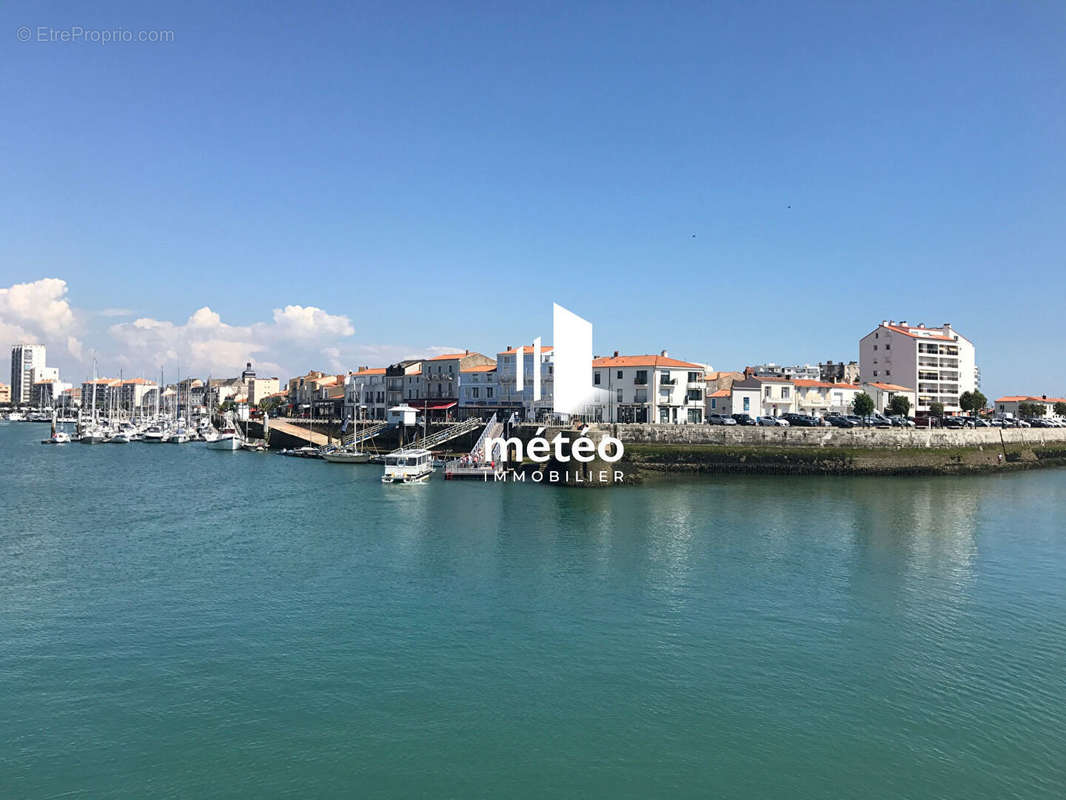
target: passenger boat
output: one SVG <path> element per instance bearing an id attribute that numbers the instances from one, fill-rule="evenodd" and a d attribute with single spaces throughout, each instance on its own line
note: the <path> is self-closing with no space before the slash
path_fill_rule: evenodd
<path id="1" fill-rule="evenodd" d="M 427 481 L 433 471 L 432 461 L 433 456 L 431 451 L 423 449 L 398 450 L 385 456 L 385 469 L 382 479 L 382 483 L 417 483 Z"/>
<path id="2" fill-rule="evenodd" d="M 147 443 L 160 443 L 166 441 L 168 433 L 160 424 L 153 424 L 146 429 L 143 435 L 143 441 Z"/>

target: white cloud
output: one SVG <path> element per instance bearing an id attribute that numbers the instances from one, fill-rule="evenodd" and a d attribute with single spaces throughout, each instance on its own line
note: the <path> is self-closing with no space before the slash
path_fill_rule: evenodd
<path id="1" fill-rule="evenodd" d="M 274 309 L 273 314 L 274 323 L 280 332 L 289 337 L 307 340 L 325 336 L 352 336 L 355 331 L 348 317 L 340 315 L 332 315 L 319 308 L 311 306 L 288 305 L 283 309 Z"/>
<path id="2" fill-rule="evenodd" d="M 66 298 L 67 286 L 65 281 L 55 278 L 46 278 L 31 282 L 15 284 L 7 288 L 0 289 L 0 326 L 9 337 L 13 334 L 26 338 L 50 339 L 64 336 L 76 328 L 75 315 Z"/>

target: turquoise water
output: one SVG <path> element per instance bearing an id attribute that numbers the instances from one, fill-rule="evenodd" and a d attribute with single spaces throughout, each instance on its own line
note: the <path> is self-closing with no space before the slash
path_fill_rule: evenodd
<path id="1" fill-rule="evenodd" d="M 174 445 L 40 446 L 47 426 L 11 423 L 0 434 L 0 798 L 222 797 L 953 798 L 1061 797 L 1066 791 L 1066 470 L 974 478 L 719 478 L 603 491 L 435 482 L 419 487 L 384 487 L 377 466 L 349 466 Z"/>

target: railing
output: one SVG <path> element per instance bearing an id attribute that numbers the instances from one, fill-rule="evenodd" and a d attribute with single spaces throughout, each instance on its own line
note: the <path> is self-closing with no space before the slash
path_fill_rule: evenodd
<path id="1" fill-rule="evenodd" d="M 491 436 L 490 431 L 495 429 L 495 427 L 498 423 L 497 415 L 495 412 L 486 424 L 485 428 L 475 443 L 470 452 L 471 456 L 477 456 L 482 452 L 485 441 Z"/>
<path id="2" fill-rule="evenodd" d="M 400 450 L 419 449 L 431 449 L 455 438 L 459 437 L 479 428 L 482 424 L 479 418 L 474 417 L 462 422 L 453 424 L 443 430 L 414 441 L 405 446 Z"/>

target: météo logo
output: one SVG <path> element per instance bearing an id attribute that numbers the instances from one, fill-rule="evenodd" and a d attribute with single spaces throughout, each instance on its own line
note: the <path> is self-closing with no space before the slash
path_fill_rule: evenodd
<path id="1" fill-rule="evenodd" d="M 593 386 L 592 367 L 593 355 L 592 324 L 558 304 L 553 304 L 553 385 L 552 406 L 554 413 L 563 418 L 588 415 L 598 407 L 607 406 L 608 392 Z M 624 445 L 613 436 L 602 436 L 598 442 L 587 436 L 587 425 L 573 437 L 562 430 L 550 441 L 543 437 L 543 427 L 525 444 L 517 437 L 490 437 L 485 443 L 486 459 L 494 462 L 523 461 L 527 457 L 535 463 L 567 463 L 572 460 L 587 464 L 597 458 L 612 465 L 624 456 Z M 541 382 L 542 339 L 538 336 L 532 343 L 532 399 L 534 404 L 542 399 Z M 519 346 L 516 356 L 517 361 L 515 390 L 524 391 L 525 349 Z M 615 481 L 620 480 L 621 472 L 614 471 Z"/>

